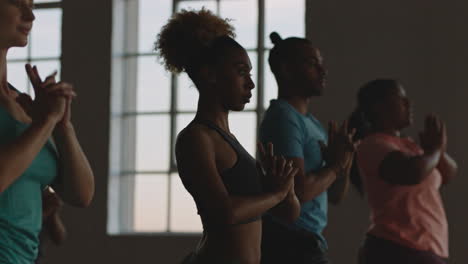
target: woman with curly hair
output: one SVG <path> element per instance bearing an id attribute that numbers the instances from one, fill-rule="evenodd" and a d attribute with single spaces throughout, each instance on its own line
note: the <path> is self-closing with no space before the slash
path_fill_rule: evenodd
<path id="1" fill-rule="evenodd" d="M 176 144 L 176 157 L 180 176 L 185 187 L 195 200 L 204 229 L 203 236 L 195 252 L 185 259 L 186 263 L 225 263 L 256 264 L 260 263 L 260 249 L 262 224 L 261 215 L 282 201 L 293 188 L 293 179 L 298 170 L 282 158 L 273 156 L 273 145 L 269 145 L 267 153 L 259 146 L 263 167 L 256 162 L 241 145 L 230 131 L 228 119 L 230 111 L 241 111 L 249 101 L 254 84 L 251 79 L 251 63 L 245 49 L 233 39 L 235 30 L 228 22 L 214 15 L 209 11 L 203 9 L 199 11 L 183 11 L 174 15 L 164 27 L 158 36 L 156 49 L 168 70 L 174 73 L 186 72 L 193 82 L 200 94 L 195 118 L 178 136 Z M 264 178 L 273 180 L 267 183 L 260 181 Z"/>
<path id="2" fill-rule="evenodd" d="M 352 182 L 362 194 L 366 194 L 371 213 L 370 217 L 371 223 L 366 239 L 360 253 L 360 264 L 389 264 L 400 263 L 423 264 L 443 264 L 448 256 L 448 224 L 439 190 L 441 186 L 450 182 L 457 172 L 457 164 L 447 153 L 447 139 L 444 123 L 436 116 L 430 115 L 426 118 L 424 130 L 420 134 L 420 146 L 410 138 L 401 135 L 401 130 L 413 124 L 411 104 L 402 85 L 397 80 L 387 79 L 378 79 L 368 83 L 361 88 L 358 94 L 358 106 L 350 119 L 350 126 L 357 130 L 356 137 L 362 141 L 357 150 L 356 161 L 351 178 Z"/>

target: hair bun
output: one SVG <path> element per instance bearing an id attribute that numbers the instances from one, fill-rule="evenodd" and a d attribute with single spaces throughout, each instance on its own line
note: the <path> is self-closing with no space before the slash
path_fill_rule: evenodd
<path id="1" fill-rule="evenodd" d="M 275 45 L 276 45 L 283 40 L 281 36 L 276 32 L 272 32 L 269 37 L 270 37 L 271 42 Z"/>

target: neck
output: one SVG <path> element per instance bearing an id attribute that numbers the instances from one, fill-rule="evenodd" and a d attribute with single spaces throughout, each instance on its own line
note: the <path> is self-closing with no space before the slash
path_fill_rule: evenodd
<path id="1" fill-rule="evenodd" d="M 4 87 L 7 87 L 7 65 L 6 61 L 7 49 L 2 49 L 4 48 L 0 49 L 0 85 Z"/>
<path id="2" fill-rule="evenodd" d="M 219 127 L 229 133 L 229 129 L 228 118 L 229 110 L 226 110 L 224 106 L 212 98 L 208 98 L 204 96 L 200 95 L 198 103 L 197 112 L 195 118 L 198 119 L 211 121 Z"/>
<path id="3" fill-rule="evenodd" d="M 281 99 L 286 101 L 291 105 L 300 113 L 304 115 L 307 114 L 308 110 L 308 107 L 310 102 L 310 98 L 306 97 L 299 96 L 295 95 L 293 96 L 281 95 L 281 93 L 278 97 L 278 99 Z"/>

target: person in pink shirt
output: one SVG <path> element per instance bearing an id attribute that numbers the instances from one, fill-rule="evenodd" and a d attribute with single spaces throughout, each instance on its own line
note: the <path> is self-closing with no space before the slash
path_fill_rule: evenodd
<path id="1" fill-rule="evenodd" d="M 448 235 L 448 223 L 439 190 L 441 186 L 450 182 L 457 172 L 457 164 L 447 153 L 447 140 L 445 124 L 435 115 L 427 115 L 423 131 L 419 135 L 419 144 L 401 134 L 401 130 L 410 126 L 413 122 L 411 104 L 402 85 L 398 81 L 389 79 L 378 79 L 368 83 L 361 88 L 358 94 L 358 105 L 349 121 L 350 127 L 356 129 L 356 139 L 361 141 L 357 149 L 354 167 L 352 171 L 352 182 L 362 194 L 366 196 L 370 209 L 370 226 L 364 243 L 359 253 L 359 264 L 406 264 L 439 264 L 446 263 L 449 256 Z"/>

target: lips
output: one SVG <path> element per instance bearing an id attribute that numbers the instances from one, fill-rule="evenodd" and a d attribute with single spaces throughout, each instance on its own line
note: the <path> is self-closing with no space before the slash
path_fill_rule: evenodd
<path id="1" fill-rule="evenodd" d="M 19 27 L 19 28 L 18 30 L 22 33 L 26 35 L 28 35 L 31 31 L 32 28 L 30 27 Z"/>
<path id="2" fill-rule="evenodd" d="M 244 99 L 245 103 L 249 103 L 252 96 L 253 95 L 251 95 L 244 97 Z"/>

